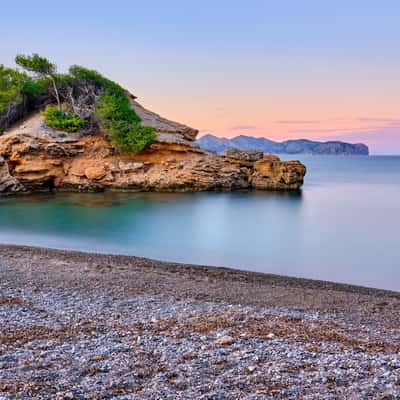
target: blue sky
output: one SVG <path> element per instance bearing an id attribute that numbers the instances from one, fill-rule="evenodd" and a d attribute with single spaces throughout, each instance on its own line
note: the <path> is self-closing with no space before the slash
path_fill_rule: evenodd
<path id="1" fill-rule="evenodd" d="M 368 141 L 375 153 L 400 153 L 400 1 L 258 1 L 146 1 L 79 1 L 57 2 L 44 0 L 39 2 L 27 1 L 2 3 L 0 63 L 11 65 L 16 53 L 38 52 L 55 61 L 62 70 L 75 63 L 97 69 L 130 89 L 144 105 L 170 118 L 184 122 L 197 128 L 203 133 L 210 132 L 223 136 L 232 136 L 242 133 L 273 138 L 278 140 L 297 137 L 322 138 L 341 138 Z"/>

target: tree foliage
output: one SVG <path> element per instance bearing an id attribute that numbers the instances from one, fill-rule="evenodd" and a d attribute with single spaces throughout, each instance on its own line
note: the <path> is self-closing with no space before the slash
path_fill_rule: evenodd
<path id="1" fill-rule="evenodd" d="M 24 98 L 23 91 L 28 82 L 28 77 L 24 74 L 14 69 L 4 67 L 3 65 L 0 65 L 0 132 L 4 130 L 7 126 L 17 118 L 24 103 Z"/>
<path id="2" fill-rule="evenodd" d="M 56 65 L 52 63 L 47 59 L 36 54 L 29 55 L 17 55 L 15 59 L 16 64 L 23 68 L 29 72 L 36 74 L 39 78 L 43 78 L 47 77 L 51 81 L 53 90 L 57 103 L 59 110 L 61 107 L 61 102 L 56 81 L 56 77 L 57 71 Z"/>
<path id="3" fill-rule="evenodd" d="M 38 55 L 39 54 L 34 54 L 30 56 L 24 55 L 17 55 L 15 59 L 16 63 L 23 68 L 30 72 L 32 72 L 40 76 L 47 76 L 52 75 L 53 77 L 56 73 L 56 66 L 47 59 Z"/>
<path id="4" fill-rule="evenodd" d="M 11 107 L 16 105 L 22 102 L 22 98 L 21 93 L 26 81 L 26 76 L 14 69 L 6 68 L 2 65 L 0 65 L 0 113 L 3 113 L 7 107 Z"/>
<path id="5" fill-rule="evenodd" d="M 17 64 L 30 74 L 15 69 L 7 68 L 0 65 L 0 131 L 22 116 L 31 109 L 42 108 L 46 107 L 43 113 L 46 122 L 49 126 L 69 132 L 93 133 L 98 126 L 102 127 L 110 138 L 116 148 L 123 152 L 140 152 L 155 140 L 155 132 L 154 128 L 142 125 L 140 118 L 131 106 L 127 92 L 118 84 L 106 78 L 96 71 L 75 65 L 70 68 L 67 74 L 59 74 L 55 64 L 37 54 L 32 55 L 17 55 L 15 60 Z M 52 97 L 56 99 L 58 108 L 50 105 Z"/>

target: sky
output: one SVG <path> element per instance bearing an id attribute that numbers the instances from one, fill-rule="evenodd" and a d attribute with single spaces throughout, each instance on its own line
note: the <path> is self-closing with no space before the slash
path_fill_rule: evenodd
<path id="1" fill-rule="evenodd" d="M 0 19 L 0 64 L 11 66 L 17 53 L 38 53 L 52 59 L 62 72 L 72 64 L 78 64 L 98 70 L 132 91 L 144 106 L 168 118 L 182 122 L 200 130 L 200 135 L 210 133 L 230 138 L 241 134 L 280 140 L 303 138 L 319 140 L 341 140 L 367 143 L 374 154 L 400 154 L 400 0 L 336 0 L 332 1 L 310 0 L 201 0 L 149 0 L 145 1 L 127 0 L 70 0 L 66 2 L 20 0 L 2 4 Z"/>

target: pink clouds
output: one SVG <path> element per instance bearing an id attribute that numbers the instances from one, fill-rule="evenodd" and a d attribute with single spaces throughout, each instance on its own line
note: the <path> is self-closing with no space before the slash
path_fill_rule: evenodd
<path id="1" fill-rule="evenodd" d="M 245 125 L 236 125 L 229 128 L 230 130 L 235 131 L 240 131 L 247 130 L 245 131 L 251 130 L 255 130 L 259 128 L 255 125 L 249 125 L 243 124 Z"/>
<path id="2" fill-rule="evenodd" d="M 280 124 L 318 124 L 322 122 L 318 120 L 277 120 L 279 121 L 275 121 L 275 123 Z"/>

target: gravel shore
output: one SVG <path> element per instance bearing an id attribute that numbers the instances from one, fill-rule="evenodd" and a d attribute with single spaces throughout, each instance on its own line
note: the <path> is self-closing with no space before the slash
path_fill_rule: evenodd
<path id="1" fill-rule="evenodd" d="M 400 399 L 400 294 L 381 290 L 227 269 L 167 263 L 135 257 L 103 255 L 14 246 L 0 246 L 0 399 L 271 399 Z"/>

